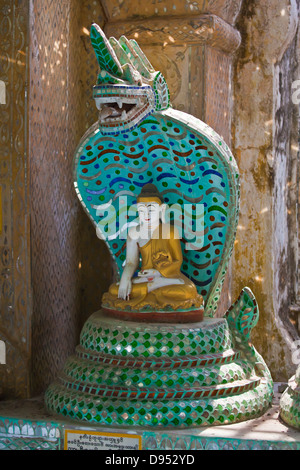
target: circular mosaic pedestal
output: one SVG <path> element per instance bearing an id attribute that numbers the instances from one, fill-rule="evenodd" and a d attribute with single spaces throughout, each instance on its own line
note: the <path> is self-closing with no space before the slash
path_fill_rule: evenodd
<path id="1" fill-rule="evenodd" d="M 186 324 L 167 324 L 130 322 L 108 317 L 102 310 L 91 316 L 83 327 L 75 355 L 69 357 L 60 376 L 46 391 L 45 402 L 49 411 L 82 421 L 106 425 L 136 426 L 190 427 L 238 422 L 259 416 L 267 410 L 272 400 L 272 387 L 266 378 L 258 377 L 254 364 L 248 361 L 241 351 L 235 350 L 232 335 L 225 318 L 207 319 L 201 322 Z"/>
<path id="2" fill-rule="evenodd" d="M 110 317 L 116 318 L 121 320 L 138 322 L 155 323 L 186 323 L 199 322 L 203 320 L 204 311 L 203 307 L 197 309 L 193 309 L 176 311 L 149 311 L 145 310 L 137 311 L 125 311 L 115 310 L 108 308 L 103 307 L 102 311 Z"/>
<path id="3" fill-rule="evenodd" d="M 284 392 L 280 400 L 280 417 L 289 425 L 298 429 L 300 429 L 300 365 L 295 374 L 289 381 L 287 389 Z"/>

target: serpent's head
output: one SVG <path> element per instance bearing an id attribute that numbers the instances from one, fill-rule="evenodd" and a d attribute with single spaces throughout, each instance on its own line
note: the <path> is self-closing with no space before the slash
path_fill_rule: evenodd
<path id="1" fill-rule="evenodd" d="M 99 113 L 99 127 L 102 134 L 112 135 L 126 132 L 133 129 L 148 116 L 154 112 L 161 111 L 169 107 L 169 91 L 165 80 L 161 72 L 155 71 L 135 40 L 129 40 L 123 36 L 118 40 L 110 36 L 108 40 L 98 24 L 92 24 L 91 29 L 91 42 L 97 58 L 100 69 L 98 80 L 93 93 Z"/>

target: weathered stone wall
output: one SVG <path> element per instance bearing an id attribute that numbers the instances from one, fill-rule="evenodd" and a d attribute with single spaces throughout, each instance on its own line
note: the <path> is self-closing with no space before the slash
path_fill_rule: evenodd
<path id="1" fill-rule="evenodd" d="M 234 104 L 233 108 L 232 149 L 237 159 L 241 175 L 241 203 L 239 224 L 233 259 L 232 294 L 234 298 L 244 285 L 248 285 L 256 295 L 260 311 L 260 320 L 253 332 L 252 341 L 263 356 L 271 370 L 274 380 L 287 380 L 297 367 L 291 361 L 292 342 L 298 338 L 297 331 L 290 320 L 289 307 L 295 300 L 295 278 L 297 269 L 296 188 L 296 164 L 298 120 L 295 116 L 299 111 L 292 102 L 292 83 L 299 74 L 297 51 L 299 10 L 296 1 L 252 2 L 245 0 L 237 26 L 242 35 L 242 44 L 237 54 L 234 70 Z"/>

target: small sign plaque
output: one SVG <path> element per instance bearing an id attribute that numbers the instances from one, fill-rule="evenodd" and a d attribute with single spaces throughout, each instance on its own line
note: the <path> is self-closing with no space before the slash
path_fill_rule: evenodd
<path id="1" fill-rule="evenodd" d="M 140 435 L 123 434 L 99 432 L 68 429 L 70 430 L 65 430 L 64 450 L 140 450 L 142 449 L 142 439 Z"/>

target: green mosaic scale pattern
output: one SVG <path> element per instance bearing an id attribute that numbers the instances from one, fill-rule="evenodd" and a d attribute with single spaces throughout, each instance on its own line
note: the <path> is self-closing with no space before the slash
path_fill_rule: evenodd
<path id="1" fill-rule="evenodd" d="M 149 431 L 144 433 L 143 440 L 143 450 L 165 450 L 163 451 L 177 450 L 181 451 L 188 450 L 196 451 L 197 450 L 283 450 L 300 450 L 300 442 L 286 441 L 287 442 L 270 440 L 267 432 L 258 439 L 251 439 L 249 436 L 245 439 L 238 435 L 234 438 L 222 437 L 217 436 L 213 437 L 188 435 L 183 436 L 178 433 L 167 434 L 159 432 L 159 433 Z"/>
<path id="2" fill-rule="evenodd" d="M 273 415 L 273 419 L 268 416 L 265 420 L 274 419 L 273 426 L 278 426 L 275 439 L 269 435 L 270 422 L 266 431 L 264 428 L 265 418 L 247 424 L 247 433 L 242 432 L 245 428 L 243 422 L 241 432 L 236 431 L 232 438 L 228 437 L 227 429 L 222 428 L 217 429 L 207 428 L 204 436 L 200 429 L 171 430 L 156 428 L 134 428 L 130 427 L 122 429 L 122 433 L 135 433 L 142 437 L 142 450 L 160 450 L 164 451 L 175 450 L 183 451 L 194 450 L 300 450 L 300 433 L 290 429 L 288 433 L 284 433 L 284 427 Z M 39 399 L 0 401 L 0 450 L 64 450 L 64 430 L 72 428 L 79 430 L 87 430 L 97 432 L 120 433 L 120 428 L 112 426 L 105 427 L 94 424 L 81 423 L 73 421 L 71 427 L 69 419 L 58 416 L 57 419 L 45 412 L 43 401 Z M 256 432 L 258 425 L 261 432 Z"/>
<path id="3" fill-rule="evenodd" d="M 225 322 L 221 319 L 208 319 L 203 328 L 189 326 L 185 328 L 179 328 L 176 324 L 167 326 L 159 325 L 159 328 L 154 324 L 147 324 L 132 322 L 117 322 L 113 319 L 96 313 L 91 316 L 87 321 L 84 328 L 81 333 L 80 344 L 84 349 L 112 355 L 120 355 L 124 357 L 140 357 L 147 358 L 151 356 L 158 358 L 169 358 L 177 356 L 181 357 L 190 356 L 197 356 L 207 354 L 213 354 L 217 352 L 223 352 L 232 346 L 231 334 Z M 118 327 L 122 324 L 122 328 Z"/>
<path id="4" fill-rule="evenodd" d="M 280 403 L 280 416 L 284 422 L 293 427 L 300 430 L 300 365 L 295 374 L 289 381 L 287 389 L 284 392 L 281 398 Z"/>
<path id="5" fill-rule="evenodd" d="M 264 413 L 270 405 L 266 386 L 262 383 L 256 389 L 235 397 L 218 398 L 209 400 L 173 400 L 126 400 L 122 401 L 115 399 L 86 397 L 84 393 L 71 391 L 58 384 L 51 386 L 47 393 L 48 409 L 57 411 L 67 417 L 95 423 L 120 426 L 174 426 L 178 428 L 233 423 L 257 417 Z"/>
<path id="6" fill-rule="evenodd" d="M 202 322 L 186 325 L 146 324 L 122 321 L 108 317 L 100 310 L 89 318 L 83 328 L 76 354 L 68 358 L 63 370 L 57 379 L 47 390 L 45 399 L 48 410 L 77 420 L 106 425 L 160 427 L 158 426 L 187 427 L 213 425 L 243 421 L 263 414 L 271 404 L 270 385 L 265 377 L 259 377 L 253 364 L 239 351 L 234 349 L 234 342 L 226 318 L 208 319 Z"/>
<path id="7" fill-rule="evenodd" d="M 105 36 L 97 25 L 92 25 L 91 30 L 91 42 L 101 69 L 108 70 L 112 74 L 118 77 L 122 77 L 122 69 L 118 63 L 114 52 Z"/>
<path id="8" fill-rule="evenodd" d="M 84 361 L 76 356 L 71 356 L 64 367 L 64 373 L 67 379 L 73 381 L 95 386 L 100 386 L 105 385 L 110 387 L 114 386 L 119 387 L 149 387 L 176 388 L 183 387 L 187 389 L 191 387 L 196 387 L 215 386 L 233 382 L 237 380 L 245 380 L 253 370 L 251 366 L 240 360 L 235 363 L 225 364 L 203 368 L 194 369 L 190 368 L 178 369 L 160 369 L 156 370 L 148 369 L 125 368 L 116 370 L 115 367 L 105 367 Z"/>
<path id="9" fill-rule="evenodd" d="M 126 239 L 122 237 L 136 216 L 128 209 L 135 206 L 138 195 L 145 184 L 154 183 L 171 209 L 169 215 L 180 232 L 183 228 L 181 243 L 183 255 L 182 271 L 195 285 L 205 304 L 205 316 L 213 317 L 216 311 L 233 246 L 238 220 L 240 188 L 237 164 L 226 142 L 210 126 L 190 115 L 171 108 L 168 86 L 160 71 L 155 71 L 135 41 L 126 39 L 123 35 L 118 41 L 114 38 L 107 38 L 99 26 L 94 24 L 91 28 L 91 39 L 100 69 L 97 85 L 93 88 L 93 96 L 99 109 L 116 100 L 117 104 L 130 101 L 142 103 L 122 118 L 108 119 L 102 118 L 85 133 L 76 149 L 73 168 L 75 188 L 80 202 L 96 228 L 98 236 L 104 240 L 111 253 L 117 276 L 121 275 L 126 254 Z M 130 75 L 129 70 L 136 72 Z"/>

